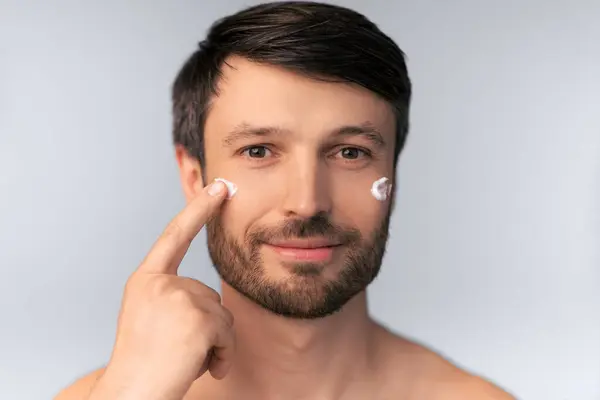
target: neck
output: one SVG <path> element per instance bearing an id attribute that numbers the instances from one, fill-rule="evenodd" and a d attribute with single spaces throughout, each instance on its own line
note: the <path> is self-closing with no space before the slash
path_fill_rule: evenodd
<path id="1" fill-rule="evenodd" d="M 235 318 L 236 348 L 236 356 L 232 369 L 223 383 L 230 387 L 244 388 L 250 399 L 253 395 L 262 399 L 281 398 L 281 393 L 290 393 L 296 395 L 287 398 L 337 398 L 350 387 L 350 383 L 364 376 L 371 368 L 371 358 L 374 353 L 372 336 L 375 324 L 369 317 L 365 291 L 353 298 L 339 313 L 323 318 L 312 320 L 298 320 L 275 315 L 252 302 L 224 283 L 222 289 L 223 305 L 232 312 Z"/>

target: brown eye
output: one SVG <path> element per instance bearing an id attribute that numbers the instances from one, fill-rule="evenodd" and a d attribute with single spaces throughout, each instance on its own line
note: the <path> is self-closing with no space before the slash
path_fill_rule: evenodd
<path id="1" fill-rule="evenodd" d="M 268 156 L 269 151 L 266 147 L 262 146 L 253 146 L 244 150 L 244 154 L 250 158 L 264 158 Z"/>
<path id="2" fill-rule="evenodd" d="M 341 150 L 341 156 L 346 159 L 352 160 L 357 159 L 362 156 L 363 156 L 364 151 L 360 150 L 361 149 L 350 147 L 348 147 Z"/>

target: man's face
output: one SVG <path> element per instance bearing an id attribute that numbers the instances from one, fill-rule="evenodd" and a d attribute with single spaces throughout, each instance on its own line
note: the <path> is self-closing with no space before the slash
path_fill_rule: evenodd
<path id="1" fill-rule="evenodd" d="M 209 253 L 221 278 L 229 285 L 253 301 L 274 313 L 295 318 L 320 318 L 336 312 L 354 296 L 365 289 L 378 273 L 386 245 L 391 207 L 390 201 L 380 202 L 372 197 L 370 189 L 373 182 L 383 176 L 394 179 L 395 118 L 390 106 L 367 90 L 350 85 L 313 80 L 276 67 L 254 64 L 241 58 L 232 58 L 224 68 L 218 92 L 211 105 L 205 128 L 206 177 L 209 182 L 218 177 L 234 182 L 239 188 L 235 196 L 224 204 L 220 214 L 207 225 Z"/>

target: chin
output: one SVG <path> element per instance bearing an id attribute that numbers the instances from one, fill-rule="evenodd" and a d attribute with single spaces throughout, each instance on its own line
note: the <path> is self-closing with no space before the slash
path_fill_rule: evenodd
<path id="1" fill-rule="evenodd" d="M 318 272 L 319 266 L 295 265 L 296 273 L 291 273 L 285 278 L 274 280 L 266 278 L 258 285 L 240 285 L 234 288 L 250 300 L 270 312 L 284 317 L 298 319 L 315 319 L 327 317 L 340 311 L 350 300 L 365 288 L 357 287 L 352 288 L 343 282 L 335 280 L 329 280 Z"/>

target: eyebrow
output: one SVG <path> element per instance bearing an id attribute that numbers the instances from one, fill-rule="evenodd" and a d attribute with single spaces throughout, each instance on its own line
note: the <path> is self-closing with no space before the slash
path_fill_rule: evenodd
<path id="1" fill-rule="evenodd" d="M 290 130 L 275 126 L 256 126 L 246 123 L 241 123 L 228 133 L 223 139 L 224 146 L 231 146 L 236 142 L 241 140 L 261 137 L 278 136 L 286 134 L 291 134 Z M 381 148 L 387 145 L 380 131 L 372 123 L 368 121 L 358 125 L 345 125 L 334 130 L 331 136 L 334 138 L 339 137 L 362 137 L 366 139 L 375 146 Z"/>
<path id="2" fill-rule="evenodd" d="M 386 146 L 386 143 L 383 136 L 379 130 L 370 122 L 365 122 L 359 125 L 352 125 L 344 126 L 336 130 L 333 137 L 350 137 L 354 136 L 363 137 L 369 141 L 375 146 L 379 148 L 382 148 Z"/>
<path id="3" fill-rule="evenodd" d="M 257 126 L 253 126 L 247 123 L 241 123 L 228 133 L 223 139 L 223 145 L 230 146 L 236 142 L 242 140 L 246 139 L 250 139 L 258 137 L 264 137 L 276 135 L 280 135 L 290 133 L 289 131 L 278 127 L 268 126 L 261 127 Z"/>

